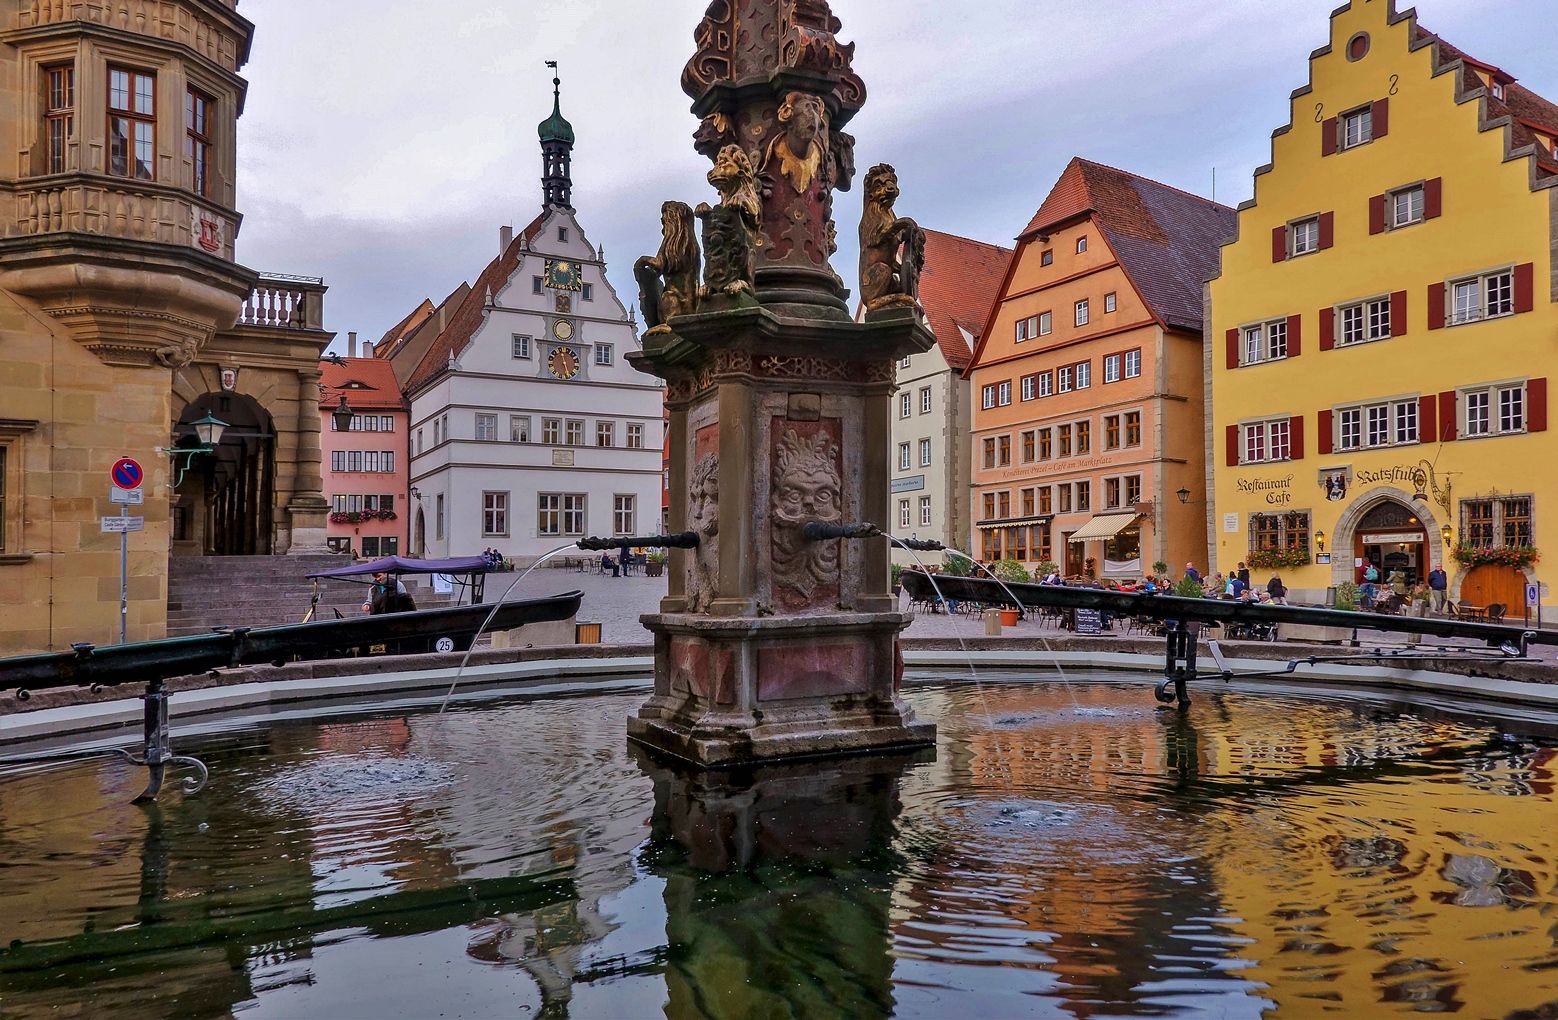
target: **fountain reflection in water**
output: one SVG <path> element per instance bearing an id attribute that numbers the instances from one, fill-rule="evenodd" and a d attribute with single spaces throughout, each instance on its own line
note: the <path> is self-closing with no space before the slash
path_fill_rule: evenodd
<path id="1" fill-rule="evenodd" d="M 1131 685 L 1074 678 L 1067 695 L 1036 673 L 1002 676 L 985 669 L 983 697 L 966 684 L 906 689 L 915 709 L 940 725 L 936 760 L 904 764 L 876 756 L 727 772 L 682 772 L 630 754 L 619 728 L 637 694 L 505 700 L 284 723 L 187 741 L 219 766 L 202 796 L 142 809 L 123 803 L 137 778 L 125 765 L 78 762 L 48 773 L 0 771 L 0 1009 L 30 1019 L 74 1010 L 132 1020 L 171 1016 L 518 1015 L 628 1016 L 673 1015 L 1037 1016 L 1122 1015 L 1258 1017 L 1274 1003 L 1294 1015 L 1370 1016 L 1410 1005 L 1500 1018 L 1553 1001 L 1558 952 L 1550 933 L 1558 848 L 1552 825 L 1558 757 L 1553 748 L 1500 738 L 1509 721 L 1442 717 L 1423 707 L 1231 685 L 1210 691 L 1183 714 L 1143 704 Z"/>

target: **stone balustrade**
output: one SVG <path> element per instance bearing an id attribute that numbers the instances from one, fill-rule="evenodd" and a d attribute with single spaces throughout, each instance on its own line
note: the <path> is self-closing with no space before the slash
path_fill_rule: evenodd
<path id="1" fill-rule="evenodd" d="M 237 322 L 238 326 L 253 326 L 279 329 L 318 330 L 322 328 L 322 305 L 325 286 L 321 278 L 261 273 L 258 284 L 242 306 Z"/>
<path id="2" fill-rule="evenodd" d="M 68 176 L 56 175 L 48 178 L 24 180 L 6 188 L 14 197 L 14 216 L 0 218 L 0 238 L 60 232 L 75 232 L 191 246 L 230 261 L 234 258 L 232 241 L 233 217 L 215 207 L 193 202 L 188 195 L 169 186 L 90 175 Z"/>
<path id="3" fill-rule="evenodd" d="M 238 37 L 230 30 L 184 6 L 150 0 L 17 0 L 20 6 L 20 28 L 25 29 L 76 21 L 129 31 L 184 45 L 230 71 L 237 71 L 239 64 Z M 236 0 L 219 0 L 224 6 L 236 10 Z"/>

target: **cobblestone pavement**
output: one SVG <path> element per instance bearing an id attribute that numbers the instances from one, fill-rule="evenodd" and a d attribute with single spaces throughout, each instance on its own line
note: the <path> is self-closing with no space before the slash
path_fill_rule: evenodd
<path id="1" fill-rule="evenodd" d="M 517 585 L 510 597 L 514 599 L 540 597 L 577 589 L 585 592 L 578 621 L 601 623 L 603 644 L 645 644 L 652 638 L 639 622 L 639 615 L 656 612 L 667 589 L 665 578 L 650 578 L 640 575 L 618 577 L 542 567 Z M 982 618 L 970 615 L 917 614 L 904 636 L 918 638 L 967 639 L 986 636 Z M 1060 633 L 1051 625 L 1040 623 L 1036 617 L 1019 621 L 1016 626 L 1003 628 L 1002 637 L 1035 638 Z M 1404 635 L 1360 632 L 1360 643 L 1366 647 L 1386 647 L 1405 644 Z M 488 599 L 495 599 L 514 579 L 514 575 L 500 574 L 488 577 Z M 1533 657 L 1558 662 L 1558 646 L 1532 646 Z M 1459 646 L 1459 642 L 1429 638 L 1425 642 Z M 1104 638 L 1123 635 L 1123 629 L 1117 623 L 1115 633 Z M 908 599 L 904 595 L 901 608 L 908 610 Z"/>

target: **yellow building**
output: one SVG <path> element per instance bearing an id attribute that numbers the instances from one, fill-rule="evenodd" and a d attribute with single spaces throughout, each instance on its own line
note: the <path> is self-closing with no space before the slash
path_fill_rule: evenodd
<path id="1" fill-rule="evenodd" d="M 1548 469 L 1558 450 L 1547 432 L 1547 380 L 1558 338 L 1554 251 L 1558 246 L 1558 107 L 1526 90 L 1504 71 L 1463 54 L 1386 1 L 1345 5 L 1331 16 L 1329 43 L 1311 56 L 1310 85 L 1293 93 L 1291 124 L 1274 132 L 1272 162 L 1255 173 L 1255 197 L 1240 207 L 1236 238 L 1223 247 L 1221 274 L 1210 282 L 1206 342 L 1211 405 L 1208 436 L 1209 536 L 1216 568 L 1226 572 L 1249 560 L 1258 583 L 1279 572 L 1297 600 L 1321 601 L 1327 588 L 1358 578 L 1366 561 L 1420 580 L 1441 564 L 1450 576 L 1451 595 L 1483 605 L 1502 601 L 1519 617 L 1526 583 L 1538 580 L 1530 559 L 1541 542 L 1538 514 L 1558 504 L 1558 476 Z"/>

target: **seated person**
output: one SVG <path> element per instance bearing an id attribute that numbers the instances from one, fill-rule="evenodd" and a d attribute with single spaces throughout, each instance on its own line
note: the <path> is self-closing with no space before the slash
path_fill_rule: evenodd
<path id="1" fill-rule="evenodd" d="M 388 574 L 384 570 L 373 574 L 374 582 L 367 597 L 361 607 L 363 612 L 377 614 L 381 611 L 373 608 L 374 604 L 390 593 L 409 597 L 405 587 L 398 577 L 390 583 Z"/>

